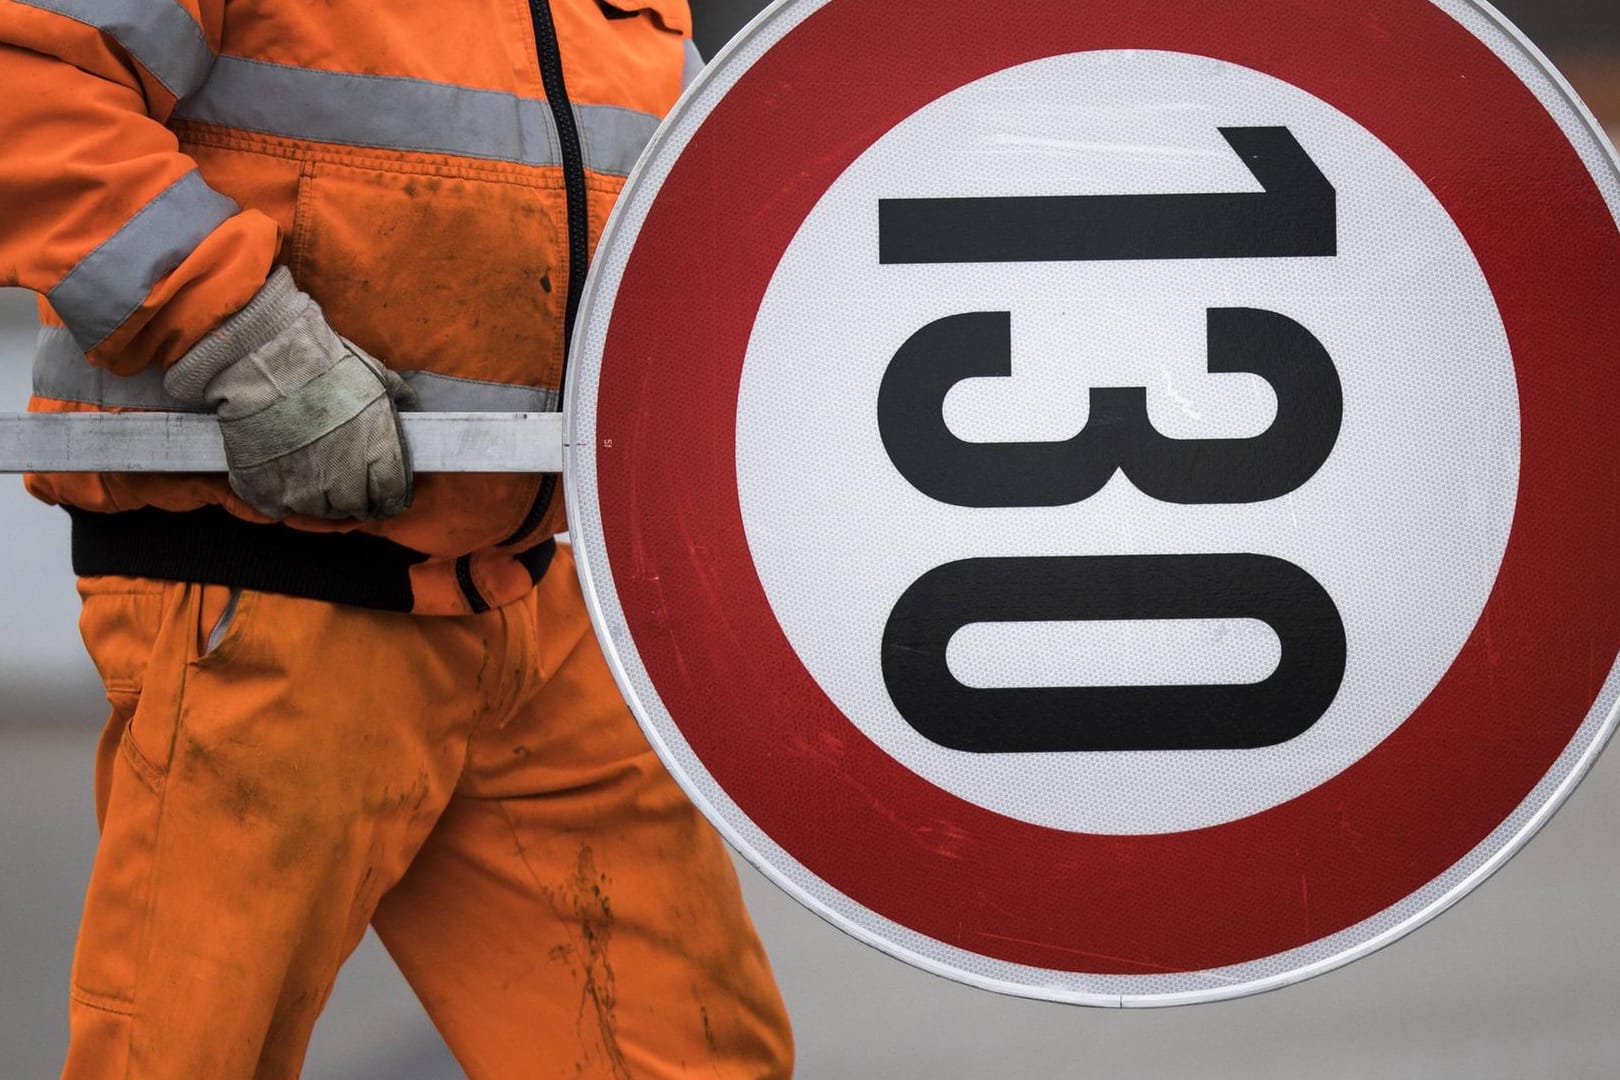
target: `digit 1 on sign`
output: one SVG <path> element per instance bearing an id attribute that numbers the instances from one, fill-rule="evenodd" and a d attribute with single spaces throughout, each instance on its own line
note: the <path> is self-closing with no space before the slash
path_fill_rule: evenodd
<path id="1" fill-rule="evenodd" d="M 971 559 L 930 570 L 907 590 L 890 614 L 882 644 L 883 678 L 898 711 L 921 735 L 950 748 L 975 752 L 1249 749 L 1293 739 L 1322 718 L 1341 686 L 1347 649 L 1343 622 L 1330 596 L 1306 571 L 1279 558 L 1234 554 Z M 1333 360 L 1309 329 L 1274 311 L 1235 308 L 1208 310 L 1209 372 L 1249 372 L 1265 378 L 1277 395 L 1277 415 L 1265 433 L 1244 439 L 1168 439 L 1152 428 L 1143 387 L 1093 388 L 1088 422 L 1073 439 L 1042 443 L 970 443 L 951 434 L 942 414 L 945 396 L 962 379 L 1011 375 L 1010 312 L 976 312 L 942 318 L 918 330 L 895 354 L 881 382 L 878 405 L 879 432 L 892 464 L 918 490 L 944 503 L 975 508 L 1070 505 L 1094 496 L 1119 470 L 1148 497 L 1175 504 L 1253 503 L 1278 498 L 1298 489 L 1320 470 L 1337 442 L 1343 415 L 1342 388 Z M 1286 127 L 1220 129 L 1266 190 L 1242 194 L 881 200 L 879 261 L 893 263 L 1332 256 L 1337 252 L 1336 191 Z M 1257 618 L 1272 628 L 1282 645 L 1278 668 L 1253 685 L 969 689 L 950 673 L 945 650 L 954 631 L 975 622 L 1199 619 Z"/>
<path id="2" fill-rule="evenodd" d="M 1287 127 L 1235 127 L 1218 129 L 1265 189 L 1258 193 L 902 199 L 884 199 L 879 202 L 879 261 L 884 264 L 903 264 L 1332 256 L 1337 254 L 1336 191 Z"/>

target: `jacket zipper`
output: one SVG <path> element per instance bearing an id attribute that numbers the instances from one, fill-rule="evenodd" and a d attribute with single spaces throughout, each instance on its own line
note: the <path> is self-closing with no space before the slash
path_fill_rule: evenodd
<path id="1" fill-rule="evenodd" d="M 557 38 L 548 0 L 528 0 L 543 87 L 559 138 L 565 189 L 569 258 L 565 297 L 563 366 L 559 377 L 558 398 L 560 404 L 566 383 L 567 359 L 589 260 L 587 201 L 584 164 L 578 129 L 566 87 Z M 538 526 L 554 498 L 559 476 L 551 473 L 543 475 L 539 489 L 520 526 L 500 546 L 515 544 Z M 478 592 L 469 573 L 457 573 L 463 592 L 475 611 L 487 609 L 488 604 Z"/>

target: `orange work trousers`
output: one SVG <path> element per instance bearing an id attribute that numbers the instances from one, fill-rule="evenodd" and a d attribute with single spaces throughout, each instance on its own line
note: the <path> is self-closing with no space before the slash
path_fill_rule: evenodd
<path id="1" fill-rule="evenodd" d="M 657 762 L 618 694 L 588 622 L 567 548 L 561 548 L 545 579 L 524 600 L 474 616 L 422 618 L 221 587 L 120 578 L 83 579 L 82 632 L 113 704 L 96 765 L 96 807 L 102 829 L 73 966 L 67 1079 L 200 1080 L 294 1078 L 341 963 L 372 924 L 471 1079 L 777 1077 L 791 1075 L 790 1026 L 722 844 Z"/>

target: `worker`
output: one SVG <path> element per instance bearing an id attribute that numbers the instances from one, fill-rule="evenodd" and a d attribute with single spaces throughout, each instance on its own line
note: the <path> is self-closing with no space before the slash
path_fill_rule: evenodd
<path id="1" fill-rule="evenodd" d="M 0 0 L 0 281 L 42 294 L 33 411 L 190 409 L 218 416 L 230 476 L 122 474 L 33 475 L 29 490 L 70 513 L 84 637 L 113 707 L 95 761 L 95 807 L 102 830 L 72 969 L 66 1078 L 294 1078 L 340 964 L 373 925 L 470 1078 L 779 1077 L 792 1071 L 789 1024 L 723 846 L 656 760 L 621 699 L 591 629 L 568 549 L 556 476 L 412 475 L 398 410 L 556 410 L 589 254 L 633 161 L 679 93 L 691 61 L 686 0 L 399 0 Z M 697 303 L 672 280 L 671 303 Z"/>

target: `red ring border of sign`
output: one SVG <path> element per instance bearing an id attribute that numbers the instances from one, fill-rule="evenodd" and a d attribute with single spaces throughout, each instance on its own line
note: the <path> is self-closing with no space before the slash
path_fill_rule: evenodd
<path id="1" fill-rule="evenodd" d="M 1459 862 L 1515 812 L 1579 732 L 1620 650 L 1620 563 L 1614 553 L 1620 510 L 1593 497 L 1583 479 L 1620 473 L 1620 453 L 1606 444 L 1605 416 L 1620 397 L 1620 370 L 1595 364 L 1620 338 L 1620 235 L 1610 208 L 1567 137 L 1530 88 L 1485 44 L 1428 0 L 1385 0 L 1371 16 L 1328 0 L 1150 0 L 1076 19 L 1071 4 L 1027 0 L 1020 19 L 988 19 L 982 1 L 938 0 L 925 21 L 878 0 L 830 0 L 754 61 L 691 137 L 654 198 L 624 266 L 601 359 L 593 448 L 602 536 L 625 624 L 641 663 L 694 755 L 751 823 L 819 879 L 881 917 L 964 952 L 1043 969 L 1103 975 L 1179 974 L 1245 964 L 1314 943 L 1387 910 Z M 735 403 L 752 320 L 780 256 L 829 184 L 892 125 L 959 85 L 1039 57 L 1103 49 L 1153 49 L 1209 56 L 1265 72 L 1313 94 L 1365 126 L 1430 185 L 1472 248 L 1498 301 L 1518 372 L 1522 435 L 1520 498 L 1500 573 L 1479 623 L 1443 681 L 1396 732 L 1344 772 L 1293 800 L 1246 819 L 1183 833 L 1120 837 L 1066 832 L 1006 818 L 941 790 L 890 759 L 836 709 L 804 669 L 776 622 L 750 559 L 735 482 Z M 1526 156 L 1543 165 L 1533 185 L 1511 162 Z M 705 357 L 704 370 L 673 370 L 667 357 Z"/>

